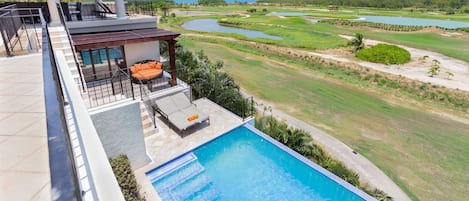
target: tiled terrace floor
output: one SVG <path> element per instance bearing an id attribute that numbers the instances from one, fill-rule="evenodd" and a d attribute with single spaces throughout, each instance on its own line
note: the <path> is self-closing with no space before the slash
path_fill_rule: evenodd
<path id="1" fill-rule="evenodd" d="M 159 132 L 151 136 L 145 138 L 147 152 L 153 160 L 153 162 L 135 171 L 139 185 L 142 185 L 142 189 L 146 194 L 148 200 L 155 200 L 156 194 L 149 180 L 145 175 L 146 172 L 192 149 L 213 139 L 242 124 L 244 120 L 207 99 L 199 99 L 194 102 L 200 110 L 210 115 L 210 124 L 204 123 L 195 126 L 181 134 L 168 127 L 166 120 L 158 118 L 156 119 Z"/>
<path id="2" fill-rule="evenodd" d="M 42 54 L 32 54 L 34 55 L 18 56 L 11 58 L 0 58 L 0 200 L 25 201 L 51 200 L 50 189 L 50 181 L 46 125 L 45 114 L 42 73 Z"/>

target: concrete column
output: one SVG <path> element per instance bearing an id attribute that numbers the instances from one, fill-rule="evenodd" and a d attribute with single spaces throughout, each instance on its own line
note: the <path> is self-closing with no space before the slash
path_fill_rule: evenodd
<path id="1" fill-rule="evenodd" d="M 125 5 L 123 0 L 115 0 L 115 4 L 117 17 L 119 19 L 127 18 L 125 9 Z"/>
<path id="2" fill-rule="evenodd" d="M 47 0 L 49 12 L 50 14 L 50 22 L 49 26 L 57 26 L 61 24 L 59 12 L 57 7 L 57 3 L 56 0 Z"/>

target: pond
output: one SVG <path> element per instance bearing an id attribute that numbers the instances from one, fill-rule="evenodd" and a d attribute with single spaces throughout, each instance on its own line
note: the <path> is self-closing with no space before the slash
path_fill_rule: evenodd
<path id="1" fill-rule="evenodd" d="M 359 16 L 360 18 L 364 18 L 364 20 L 371 22 L 390 24 L 397 25 L 423 26 L 437 26 L 445 28 L 456 28 L 469 27 L 469 22 L 464 22 L 448 20 L 436 20 L 432 19 L 414 18 L 403 17 L 381 16 Z"/>
<path id="2" fill-rule="evenodd" d="M 306 16 L 311 14 L 312 13 L 298 12 L 273 12 L 266 15 L 269 16 Z"/>
<path id="3" fill-rule="evenodd" d="M 198 19 L 196 20 L 188 21 L 181 26 L 184 28 L 190 30 L 208 32 L 234 33 L 243 35 L 249 38 L 264 38 L 276 40 L 282 40 L 282 38 L 277 36 L 269 35 L 262 32 L 243 29 L 230 27 L 222 26 L 218 24 L 216 19 Z"/>

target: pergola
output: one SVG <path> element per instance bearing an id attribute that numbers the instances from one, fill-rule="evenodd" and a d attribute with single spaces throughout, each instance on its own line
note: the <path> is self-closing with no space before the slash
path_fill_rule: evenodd
<path id="1" fill-rule="evenodd" d="M 96 33 L 86 34 L 72 35 L 72 40 L 74 44 L 76 51 L 88 50 L 98 48 L 103 48 L 113 46 L 123 46 L 127 44 L 131 44 L 138 43 L 154 41 L 167 41 L 169 50 L 169 61 L 171 73 L 171 82 L 172 86 L 177 85 L 176 65 L 175 58 L 175 46 L 176 42 L 175 38 L 179 36 L 179 33 L 173 32 L 167 30 L 155 28 L 149 28 L 147 29 L 142 29 L 110 32 Z M 127 66 L 126 60 L 124 59 L 125 66 Z"/>

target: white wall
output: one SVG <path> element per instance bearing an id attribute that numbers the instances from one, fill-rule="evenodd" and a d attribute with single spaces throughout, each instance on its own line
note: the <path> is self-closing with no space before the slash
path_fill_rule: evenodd
<path id="1" fill-rule="evenodd" d="M 140 61 L 147 60 L 157 60 L 157 62 L 160 58 L 159 45 L 159 41 L 153 41 L 149 42 L 128 44 L 124 45 L 126 59 L 128 67 L 129 67 L 135 63 Z"/>
<path id="2" fill-rule="evenodd" d="M 120 105 L 112 108 L 108 108 L 101 111 L 98 111 L 90 116 L 92 120 L 105 151 L 108 157 L 114 158 L 121 154 L 127 154 L 133 168 L 135 169 L 147 164 L 150 161 L 146 154 L 146 150 L 143 132 L 140 109 L 140 103 L 135 101 L 126 105 Z"/>

